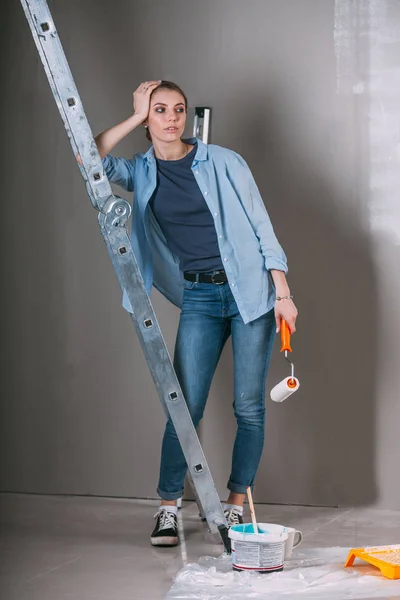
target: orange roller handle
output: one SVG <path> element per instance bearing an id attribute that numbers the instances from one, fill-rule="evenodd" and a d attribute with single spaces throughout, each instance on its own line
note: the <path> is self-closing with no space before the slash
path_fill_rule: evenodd
<path id="1" fill-rule="evenodd" d="M 281 348 L 281 352 L 285 351 L 292 352 L 292 349 L 290 344 L 291 338 L 291 334 L 290 329 L 287 323 L 283 318 L 281 321 L 281 331 L 280 329 L 281 337 L 281 342 L 282 346 Z"/>

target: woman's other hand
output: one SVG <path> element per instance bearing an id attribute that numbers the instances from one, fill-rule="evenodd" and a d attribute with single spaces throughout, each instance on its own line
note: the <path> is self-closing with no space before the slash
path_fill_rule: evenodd
<path id="1" fill-rule="evenodd" d="M 289 327 L 291 334 L 296 333 L 296 321 L 298 314 L 297 308 L 294 303 L 291 299 L 283 299 L 281 300 L 276 300 L 275 305 L 275 317 L 276 321 L 277 333 L 280 331 L 281 325 L 281 320 L 284 319 L 287 323 Z"/>
<path id="2" fill-rule="evenodd" d="M 160 83 L 160 81 L 151 81 L 149 82 L 145 82 L 140 85 L 133 94 L 133 105 L 134 115 L 138 116 L 143 122 L 148 116 L 150 105 L 150 95 L 154 90 Z"/>

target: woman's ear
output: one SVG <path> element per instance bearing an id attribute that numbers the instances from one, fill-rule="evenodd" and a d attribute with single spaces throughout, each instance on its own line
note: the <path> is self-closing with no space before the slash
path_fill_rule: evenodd
<path id="1" fill-rule="evenodd" d="M 142 124 L 146 129 L 148 128 L 148 124 L 147 119 L 145 121 L 144 120 Z"/>

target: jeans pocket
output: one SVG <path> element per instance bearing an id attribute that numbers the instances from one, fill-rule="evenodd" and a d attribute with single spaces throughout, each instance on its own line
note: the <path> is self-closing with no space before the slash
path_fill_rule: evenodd
<path id="1" fill-rule="evenodd" d="M 189 290 L 193 289 L 196 285 L 196 282 L 188 281 L 184 279 L 183 286 L 185 290 Z"/>

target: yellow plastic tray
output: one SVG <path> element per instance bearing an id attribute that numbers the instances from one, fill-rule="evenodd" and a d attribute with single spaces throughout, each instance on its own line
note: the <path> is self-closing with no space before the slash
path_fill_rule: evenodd
<path id="1" fill-rule="evenodd" d="M 393 545 L 389 546 L 385 546 L 371 547 L 351 549 L 346 563 L 344 567 L 349 567 L 353 565 L 355 559 L 359 558 L 377 567 L 386 578 L 394 580 L 396 579 L 400 579 L 400 545 Z"/>

